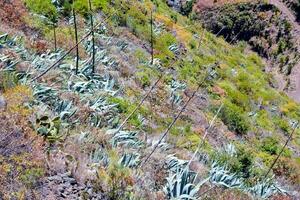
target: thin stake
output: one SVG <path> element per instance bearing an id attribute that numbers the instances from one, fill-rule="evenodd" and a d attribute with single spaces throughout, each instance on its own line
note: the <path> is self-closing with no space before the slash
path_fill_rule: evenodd
<path id="1" fill-rule="evenodd" d="M 92 74 L 96 73 L 95 72 L 95 42 L 94 31 L 93 18 L 92 11 L 92 7 L 91 0 L 89 0 L 90 17 L 91 28 L 92 40 L 92 50 L 93 48 L 92 57 Z"/>
<path id="2" fill-rule="evenodd" d="M 239 35 L 242 31 L 242 28 L 233 38 L 229 43 L 230 44 L 235 41 L 235 40 Z"/>
<path id="3" fill-rule="evenodd" d="M 53 28 L 54 40 L 54 49 L 56 53 L 57 50 L 57 43 L 56 30 L 56 24 L 53 24 Z"/>
<path id="4" fill-rule="evenodd" d="M 151 32 L 151 65 L 153 65 L 154 59 L 154 54 L 153 39 L 153 13 L 151 9 L 151 18 L 150 22 Z"/>
<path id="5" fill-rule="evenodd" d="M 274 167 L 278 160 L 281 155 L 289 142 L 292 138 L 295 131 L 298 127 L 299 123 L 299 121 L 298 121 L 293 129 L 293 130 L 289 136 L 280 152 L 276 158 L 273 162 L 266 174 L 265 173 L 264 178 L 267 178 L 273 167 Z"/>
<path id="6" fill-rule="evenodd" d="M 218 32 L 216 35 L 217 36 L 224 30 L 226 26 L 223 26 Z"/>
<path id="7" fill-rule="evenodd" d="M 73 8 L 72 10 L 73 12 L 74 28 L 75 30 L 75 39 L 76 45 L 78 42 L 78 33 L 77 28 L 76 15 L 74 7 Z M 76 76 L 78 74 L 79 60 L 79 46 L 77 44 L 76 48 L 76 65 L 75 72 Z"/>

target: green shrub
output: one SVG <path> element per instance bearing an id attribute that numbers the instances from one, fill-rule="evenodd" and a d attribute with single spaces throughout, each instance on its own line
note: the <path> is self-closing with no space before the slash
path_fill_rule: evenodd
<path id="1" fill-rule="evenodd" d="M 30 169 L 26 169 L 22 174 L 20 177 L 20 180 L 27 186 L 25 187 L 31 188 L 37 185 L 37 184 L 39 180 L 44 174 L 44 170 L 41 168 L 34 168 Z"/>
<path id="2" fill-rule="evenodd" d="M 279 118 L 274 119 L 276 124 L 277 124 L 280 129 L 286 133 L 289 132 L 290 128 L 289 123 L 287 122 L 288 121 L 281 118 L 277 117 Z"/>
<path id="3" fill-rule="evenodd" d="M 168 59 L 175 57 L 174 56 L 173 52 L 169 50 L 169 46 L 173 45 L 171 44 L 176 44 L 177 40 L 176 39 L 173 35 L 169 33 L 165 33 L 157 38 L 155 40 L 154 48 L 159 51 L 159 54 L 157 55 L 158 59 L 159 57 L 163 63 L 165 63 L 169 60 Z"/>
<path id="4" fill-rule="evenodd" d="M 266 130 L 273 131 L 274 131 L 274 125 L 271 120 L 272 120 L 269 116 L 268 112 L 264 110 L 261 110 L 257 112 L 257 114 L 256 121 L 258 125 Z"/>
<path id="5" fill-rule="evenodd" d="M 140 70 L 136 73 L 136 78 L 138 82 L 143 88 L 147 87 L 151 85 L 151 80 L 155 80 L 159 75 L 159 73 L 158 71 L 143 65 L 136 67 Z"/>
<path id="6" fill-rule="evenodd" d="M 97 192 L 100 192 L 108 195 L 108 199 L 115 199 L 122 200 L 133 199 L 133 187 L 132 187 L 134 183 L 133 178 L 131 174 L 131 170 L 129 168 L 122 166 L 122 165 L 119 161 L 120 159 L 115 151 L 111 151 L 110 153 L 109 151 L 109 162 L 107 167 L 99 167 L 96 174 L 97 174 L 96 178 L 92 181 L 94 187 Z"/>
<path id="7" fill-rule="evenodd" d="M 240 174 L 242 177 L 247 178 L 251 176 L 251 172 L 254 162 L 254 156 L 252 151 L 240 145 L 234 147 L 236 152 L 233 155 L 225 151 L 218 151 L 213 153 L 213 160 L 215 160 L 220 164 L 228 166 L 231 172 Z"/>
<path id="8" fill-rule="evenodd" d="M 50 20 L 53 22 L 55 22 L 58 16 L 58 13 L 55 7 L 51 2 L 51 0 L 25 0 L 25 3 L 28 8 L 33 12 L 37 14 L 46 16 Z"/>
<path id="9" fill-rule="evenodd" d="M 114 103 L 118 105 L 117 107 L 119 110 L 119 112 L 124 114 L 124 116 L 126 116 L 132 112 L 135 109 L 136 105 L 129 102 L 129 101 L 122 98 L 111 97 L 109 100 L 109 102 Z M 139 111 L 132 115 L 128 122 L 129 124 L 133 126 L 138 127 L 142 124 L 139 118 L 139 114 L 144 116 L 148 114 L 146 109 L 143 106 Z"/>
<path id="10" fill-rule="evenodd" d="M 1 71 L 3 72 L 0 72 L 0 91 L 2 90 L 6 90 L 15 86 L 18 84 L 18 79 L 16 74 L 12 72 L 5 71 Z"/>
<path id="11" fill-rule="evenodd" d="M 102 10 L 105 12 L 109 11 L 108 10 L 108 0 L 92 0 L 92 5 L 93 3 L 94 8 Z"/>
<path id="12" fill-rule="evenodd" d="M 268 153 L 272 155 L 275 155 L 279 153 L 280 149 L 278 145 L 279 145 L 279 143 L 277 139 L 273 137 L 267 137 L 263 139 L 262 143 L 261 148 L 263 151 Z"/>
<path id="13" fill-rule="evenodd" d="M 150 86 L 151 83 L 150 78 L 148 74 L 143 72 L 139 72 L 135 75 L 137 75 L 137 78 L 143 88 Z"/>
<path id="14" fill-rule="evenodd" d="M 85 16 L 87 16 L 89 12 L 89 9 L 88 0 L 82 1 L 84 0 L 75 0 L 74 3 L 74 9 L 79 13 Z"/>
<path id="15" fill-rule="evenodd" d="M 243 113 L 243 110 L 239 107 L 232 103 L 228 101 L 226 101 L 224 106 L 220 113 L 220 117 L 223 122 L 228 126 L 229 130 L 234 131 L 238 134 L 246 134 L 249 129 L 250 128 L 248 124 L 249 124 L 247 119 Z"/>

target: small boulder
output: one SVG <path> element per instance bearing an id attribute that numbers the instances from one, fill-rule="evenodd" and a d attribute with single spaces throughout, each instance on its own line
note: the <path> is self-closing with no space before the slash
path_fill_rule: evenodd
<path id="1" fill-rule="evenodd" d="M 0 95 L 0 109 L 5 109 L 7 105 L 6 101 L 4 97 Z"/>

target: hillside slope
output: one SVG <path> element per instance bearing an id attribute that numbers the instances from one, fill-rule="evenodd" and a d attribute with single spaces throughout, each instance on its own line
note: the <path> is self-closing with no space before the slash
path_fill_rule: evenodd
<path id="1" fill-rule="evenodd" d="M 125 4 L 121 1 L 93 1 L 93 17 L 95 24 L 94 40 L 95 54 L 95 73 L 93 73 L 93 40 L 91 32 L 79 46 L 79 72 L 75 74 L 76 52 L 65 54 L 75 43 L 74 22 L 69 6 L 58 1 L 51 9 L 37 5 L 46 1 L 27 1 L 22 6 L 23 15 L 21 23 L 27 30 L 10 25 L 14 18 L 5 21 L 1 17 L 0 56 L 0 110 L 1 114 L 0 149 L 0 199 L 168 199 L 193 197 L 197 199 L 249 199 L 253 198 L 288 199 L 299 199 L 300 167 L 300 132 L 297 127 L 300 114 L 300 106 L 286 95 L 273 87 L 275 81 L 272 76 L 264 71 L 266 65 L 257 54 L 249 50 L 244 43 L 230 44 L 203 28 L 201 23 L 184 16 L 171 9 L 164 1 L 129 1 Z M 87 2 L 78 0 L 75 5 L 80 39 L 90 30 L 90 20 Z M 44 19 L 53 15 L 40 16 L 50 10 L 57 18 L 56 38 L 58 50 L 54 51 L 53 25 Z M 153 10 L 154 62 L 151 64 L 151 10 Z M 292 140 L 281 154 L 281 148 L 292 133 Z M 272 169 L 267 173 L 279 154 L 279 159 Z M 3 27 L 11 27 L 8 35 Z M 51 65 L 60 58 L 64 58 L 56 65 Z M 34 42 L 33 37 L 41 39 Z"/>

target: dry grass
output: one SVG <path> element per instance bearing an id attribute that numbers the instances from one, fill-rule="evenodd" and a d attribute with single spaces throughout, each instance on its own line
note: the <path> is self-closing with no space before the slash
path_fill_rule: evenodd
<path id="1" fill-rule="evenodd" d="M 165 16 L 160 14 L 156 14 L 155 17 L 155 19 L 159 21 L 164 23 L 169 30 L 175 32 L 176 34 L 176 36 L 180 41 L 186 45 L 190 42 L 192 38 L 192 34 L 188 31 L 182 26 L 173 22 L 171 19 Z"/>
<path id="2" fill-rule="evenodd" d="M 3 96 L 6 98 L 7 104 L 7 109 L 3 110 L 0 110 L 0 175 L 0 198 L 2 194 L 4 199 L 10 199 L 14 197 L 18 199 L 26 199 L 24 198 L 36 199 L 34 192 L 36 186 L 38 186 L 40 179 L 40 175 L 44 172 L 43 149 L 44 143 L 41 137 L 37 137 L 29 122 L 29 118 L 33 111 L 25 107 L 23 103 L 28 103 L 32 97 L 30 89 L 25 86 L 17 86 L 6 91 Z"/>

